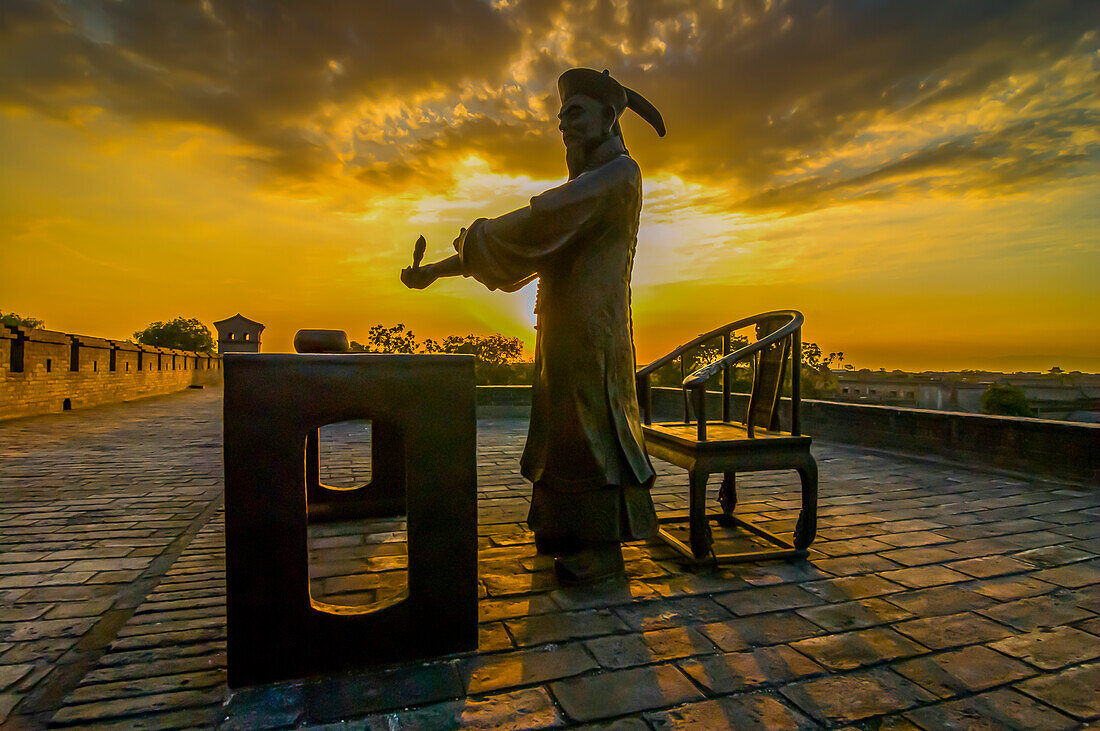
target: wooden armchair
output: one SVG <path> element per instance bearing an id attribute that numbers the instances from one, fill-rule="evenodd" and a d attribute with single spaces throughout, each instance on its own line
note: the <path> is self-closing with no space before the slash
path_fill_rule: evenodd
<path id="1" fill-rule="evenodd" d="M 636 377 L 646 449 L 650 455 L 687 469 L 689 476 L 690 546 L 662 527 L 659 536 L 678 552 L 698 562 L 711 557 L 713 539 L 708 519 L 715 518 L 720 525 L 743 528 L 774 545 L 775 549 L 713 556 L 718 563 L 806 556 L 816 533 L 817 491 L 817 467 L 810 453 L 811 438 L 799 432 L 802 313 L 790 310 L 768 312 L 734 322 L 700 336 L 637 371 Z M 794 469 L 800 474 L 802 506 L 791 543 L 734 514 L 736 503 L 736 472 Z M 723 357 L 683 377 L 684 411 L 683 421 L 658 423 L 652 421 L 651 373 L 679 358 L 683 375 L 685 353 L 720 337 L 723 341 Z M 744 422 L 734 422 L 731 415 L 730 384 L 734 363 L 748 360 L 753 364 L 752 389 Z M 706 414 L 706 381 L 721 372 L 722 380 L 722 420 L 708 421 Z M 781 432 L 778 411 L 785 369 L 791 360 L 791 432 Z M 718 497 L 722 512 L 706 516 L 706 489 L 710 473 L 724 473 Z M 730 349 L 732 332 L 755 324 L 757 340 L 731 354 Z M 663 518 L 661 524 L 683 522 L 684 518 Z"/>

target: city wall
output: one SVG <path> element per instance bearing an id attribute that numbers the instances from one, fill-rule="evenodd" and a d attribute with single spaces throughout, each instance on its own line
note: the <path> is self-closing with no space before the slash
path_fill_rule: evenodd
<path id="1" fill-rule="evenodd" d="M 0 326 L 0 419 L 55 412 L 173 392 L 190 387 L 220 384 L 222 376 L 220 356 L 30 328 Z"/>
<path id="2" fill-rule="evenodd" d="M 1081 483 L 1100 485 L 1100 425 L 830 401 L 802 400 L 802 431 L 825 441 L 846 443 Z M 219 385 L 222 378 L 221 357 L 36 329 L 0 327 L 0 419 L 52 412 L 167 393 L 194 386 Z M 478 386 L 477 393 L 478 418 L 502 418 L 528 415 L 530 410 L 530 386 Z M 675 388 L 653 388 L 654 416 L 661 421 L 683 418 L 682 391 Z M 748 397 L 744 394 L 732 395 L 735 419 L 745 412 Z M 708 393 L 708 414 L 721 414 L 720 393 Z M 784 428 L 789 428 L 789 400 L 780 407 Z"/>
<path id="3" fill-rule="evenodd" d="M 803 432 L 821 440 L 865 446 L 922 457 L 930 457 L 1040 477 L 1049 477 L 1100 486 L 1100 424 L 999 416 L 828 401 L 802 400 L 801 422 Z M 484 418 L 527 415 L 530 410 L 530 387 L 521 386 L 478 387 L 478 416 Z M 653 388 L 652 397 L 655 419 L 669 421 L 683 418 L 683 393 L 679 388 Z M 741 420 L 747 408 L 747 394 L 733 394 L 732 407 L 735 420 Z M 721 417 L 721 394 L 709 392 L 706 413 Z M 790 427 L 790 402 L 784 399 L 780 411 L 784 430 Z"/>

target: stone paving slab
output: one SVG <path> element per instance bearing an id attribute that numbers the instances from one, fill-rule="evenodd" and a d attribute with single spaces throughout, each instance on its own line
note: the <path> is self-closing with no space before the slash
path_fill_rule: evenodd
<path id="1" fill-rule="evenodd" d="M 672 729 L 687 728 L 1082 728 L 1100 722 L 1100 544 L 1100 492 L 1091 488 L 1022 480 L 833 445 L 815 444 L 821 475 L 821 535 L 806 561 L 763 563 L 690 571 L 659 543 L 627 546 L 628 581 L 583 589 L 561 588 L 523 525 L 530 490 L 517 472 L 526 426 L 520 419 L 479 421 L 479 651 L 463 655 L 229 692 L 225 686 L 224 566 L 219 391 L 193 391 L 133 403 L 0 423 L 0 716 L 5 728 L 557 728 Z M 370 602 L 403 574 L 400 524 L 377 540 L 338 526 L 311 533 L 311 587 L 350 602 Z M 797 478 L 792 472 L 739 475 L 739 510 L 769 530 L 789 533 L 797 515 Z M 363 454 L 367 438 L 360 429 L 321 447 L 331 481 L 362 479 L 350 454 Z M 662 515 L 686 513 L 686 475 L 659 462 L 655 500 Z M 362 573 L 358 584 L 339 583 Z"/>
<path id="2" fill-rule="evenodd" d="M 31 668 L 12 682 L 8 670 L 0 671 L 0 718 L 11 724 L 41 726 L 89 671 L 145 599 L 216 510 L 222 493 L 220 391 L 189 391 L 182 394 L 0 423 L 0 640 L 0 668 Z"/>

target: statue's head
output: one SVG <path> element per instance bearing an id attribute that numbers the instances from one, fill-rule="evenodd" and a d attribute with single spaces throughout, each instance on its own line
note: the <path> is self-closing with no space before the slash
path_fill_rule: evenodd
<path id="1" fill-rule="evenodd" d="M 627 108 L 632 109 L 656 129 L 659 136 L 664 136 L 665 129 L 662 117 L 655 107 L 634 91 L 623 86 L 606 71 L 602 73 L 589 68 L 574 68 L 563 73 L 558 80 L 558 89 L 561 105 L 559 115 L 559 125 L 567 151 L 567 157 L 582 150 L 587 153 L 613 135 L 621 137 L 618 119 Z"/>
<path id="2" fill-rule="evenodd" d="M 623 132 L 619 128 L 618 119 L 625 110 L 632 109 L 653 126 L 659 136 L 664 136 L 664 122 L 659 111 L 636 91 L 627 88 L 614 79 L 606 71 L 602 74 L 592 68 L 571 68 L 558 78 L 558 95 L 561 99 L 561 109 L 558 113 L 558 126 L 565 144 L 565 165 L 569 167 L 569 178 L 573 179 L 587 168 L 588 159 L 597 147 L 613 136 L 623 137 Z"/>
<path id="3" fill-rule="evenodd" d="M 577 93 L 563 101 L 558 115 L 559 129 L 562 133 L 564 143 L 567 148 L 580 147 L 590 151 L 609 137 L 618 118 L 618 114 L 612 105 L 582 93 Z"/>

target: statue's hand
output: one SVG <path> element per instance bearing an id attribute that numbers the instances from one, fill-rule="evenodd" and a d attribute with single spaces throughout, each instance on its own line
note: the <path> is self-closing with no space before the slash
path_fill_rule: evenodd
<path id="1" fill-rule="evenodd" d="M 403 284 L 410 289 L 424 289 L 431 285 L 438 277 L 434 272 L 433 265 L 426 265 L 417 267 L 407 267 L 402 270 L 400 278 Z"/>

